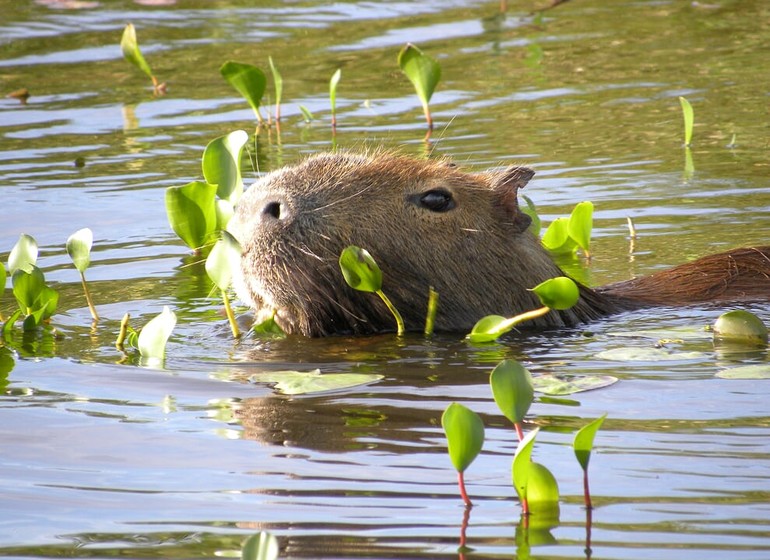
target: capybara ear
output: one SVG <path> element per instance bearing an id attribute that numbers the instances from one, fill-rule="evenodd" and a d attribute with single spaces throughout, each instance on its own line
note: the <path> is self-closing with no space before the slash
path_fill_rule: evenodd
<path id="1" fill-rule="evenodd" d="M 496 194 L 501 207 L 507 214 L 518 232 L 521 232 L 527 229 L 531 223 L 531 218 L 520 210 L 518 202 L 518 190 L 524 187 L 534 175 L 536 173 L 531 169 L 526 167 L 514 166 L 510 166 L 493 178 L 492 184 L 493 190 Z"/>

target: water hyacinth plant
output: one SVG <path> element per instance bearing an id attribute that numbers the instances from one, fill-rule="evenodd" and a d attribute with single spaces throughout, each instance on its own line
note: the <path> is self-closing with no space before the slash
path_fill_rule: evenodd
<path id="1" fill-rule="evenodd" d="M 66 245 L 67 252 L 80 275 L 81 282 L 90 312 L 94 321 L 98 321 L 99 317 L 91 297 L 85 277 L 85 271 L 90 265 L 90 253 L 93 242 L 93 232 L 88 228 L 84 228 L 72 234 L 68 239 Z"/>
<path id="2" fill-rule="evenodd" d="M 480 417 L 470 409 L 459 403 L 452 403 L 447 407 L 442 415 L 441 422 L 447 439 L 448 451 L 451 461 L 458 474 L 458 483 L 460 494 L 466 507 L 471 507 L 472 503 L 468 496 L 465 486 L 464 472 L 479 454 L 483 446 L 484 438 L 484 426 Z"/>
<path id="3" fill-rule="evenodd" d="M 234 338 L 240 338 L 240 331 L 230 304 L 228 293 L 232 278 L 232 271 L 239 266 L 242 251 L 239 243 L 229 232 L 222 230 L 221 239 L 215 244 L 205 262 L 205 268 L 208 275 L 220 291 L 223 300 L 227 318 Z"/>
<path id="4" fill-rule="evenodd" d="M 331 119 L 332 131 L 336 132 L 337 121 L 336 116 L 336 106 L 337 88 L 341 78 L 341 69 L 337 69 L 330 79 L 329 86 L 329 93 L 331 113 Z"/>
<path id="5" fill-rule="evenodd" d="M 568 254 L 574 254 L 578 249 L 582 249 L 586 257 L 590 257 L 590 243 L 593 221 L 593 204 L 589 201 L 584 201 L 575 206 L 569 218 L 564 217 L 554 220 L 545 231 L 542 238 L 543 245 L 552 253 L 561 255 Z"/>
<path id="6" fill-rule="evenodd" d="M 149 65 L 146 61 L 139 48 L 136 32 L 134 25 L 130 23 L 125 26 L 122 36 L 120 44 L 123 55 L 125 59 L 144 73 L 151 79 L 153 86 L 153 91 L 155 95 L 161 95 L 165 93 L 167 84 L 159 82 L 153 73 Z"/>
<path id="7" fill-rule="evenodd" d="M 266 89 L 267 81 L 266 77 L 263 71 L 257 67 L 252 65 L 233 61 L 226 61 L 220 68 L 220 73 L 225 80 L 244 97 L 251 107 L 260 125 L 265 123 L 260 111 L 261 100 Z"/>
<path id="8" fill-rule="evenodd" d="M 407 43 L 400 51 L 398 57 L 398 63 L 401 70 L 407 77 L 413 85 L 421 103 L 428 126 L 428 138 L 433 128 L 433 121 L 429 105 L 430 100 L 441 77 L 441 67 L 437 61 L 424 53 L 414 45 Z"/>
<path id="9" fill-rule="evenodd" d="M 583 471 L 584 502 L 587 509 L 593 509 L 590 493 L 588 477 L 588 467 L 595 436 L 605 419 L 607 415 L 605 414 L 582 427 L 576 434 L 573 443 L 573 447 L 575 455 Z"/>

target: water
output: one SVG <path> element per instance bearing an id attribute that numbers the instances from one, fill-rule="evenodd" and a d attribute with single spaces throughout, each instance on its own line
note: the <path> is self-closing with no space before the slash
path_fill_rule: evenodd
<path id="1" fill-rule="evenodd" d="M 481 414 L 488 429 L 485 450 L 466 474 L 474 503 L 465 531 L 471 557 L 587 558 L 581 474 L 570 448 L 574 430 L 607 411 L 590 469 L 595 500 L 590 542 L 595 558 L 766 558 L 770 553 L 770 420 L 766 382 L 717 379 L 721 368 L 768 362 L 767 351 L 725 354 L 705 338 L 668 344 L 669 349 L 703 353 L 685 361 L 621 363 L 598 359 L 599 352 L 625 346 L 650 347 L 655 340 L 616 337 L 617 332 L 708 325 L 725 309 L 706 307 L 629 313 L 572 331 L 516 336 L 487 349 L 469 347 L 456 336 L 309 340 L 232 340 L 200 266 L 169 230 L 163 206 L 163 188 L 200 178 L 200 156 L 208 140 L 238 128 L 254 131 L 253 113 L 217 73 L 229 58 L 266 67 L 270 54 L 285 77 L 282 131 L 260 135 L 249 178 L 318 151 L 382 145 L 418 155 L 432 150 L 474 170 L 522 162 L 538 170 L 526 191 L 546 221 L 569 212 L 576 201 L 591 200 L 597 205 L 592 262 L 573 271 L 594 285 L 620 280 L 733 246 L 768 243 L 770 191 L 767 180 L 766 42 L 770 9 L 764 2 L 573 1 L 538 16 L 528 13 L 534 3 L 511 6 L 503 18 L 496 2 L 196 2 L 20 2 L 0 1 L 0 73 L 3 93 L 28 87 L 29 102 L 0 98 L 0 256 L 3 262 L 22 231 L 38 239 L 45 276 L 63 295 L 51 331 L 25 337 L 17 328 L 0 349 L 2 382 L 0 555 L 11 557 L 207 557 L 237 554 L 246 536 L 264 529 L 279 537 L 282 557 L 457 557 L 464 515 L 440 427 L 440 414 L 451 401 L 461 401 Z M 562 494 L 560 520 L 552 528 L 523 534 L 509 473 L 515 435 L 497 411 L 487 385 L 489 370 L 504 357 L 524 361 L 533 372 L 616 376 L 620 382 L 604 389 L 534 403 L 526 429 L 542 426 L 534 456 L 556 474 Z M 168 304 L 180 317 L 162 370 L 124 363 L 113 345 L 124 312 L 138 327 Z M 440 59 L 444 75 L 432 103 L 437 129 L 427 147 L 419 102 L 396 66 L 397 51 L 408 40 Z M 376 383 L 327 393 L 291 397 L 252 379 L 277 370 L 376 373 L 385 377 Z M 96 240 L 87 276 L 102 319 L 93 329 L 77 276 L 62 245 L 81 226 L 93 229 Z M 127 21 L 135 23 L 143 51 L 158 77 L 170 85 L 167 96 L 153 98 L 146 78 L 122 60 L 117 42 Z M 679 95 L 685 95 L 695 106 L 694 174 L 685 173 Z M 338 67 L 344 71 L 338 95 L 339 132 L 334 141 L 329 129 L 328 79 Z M 625 216 L 632 216 L 640 236 L 630 247 Z M 299 104 L 317 114 L 314 123 L 303 125 Z M 7 288 L 0 309 L 6 317 L 15 305 Z M 770 321 L 767 305 L 748 308 Z"/>

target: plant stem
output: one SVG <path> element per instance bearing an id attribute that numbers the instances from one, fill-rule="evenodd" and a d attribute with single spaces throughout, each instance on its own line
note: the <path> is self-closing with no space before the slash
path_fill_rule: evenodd
<path id="1" fill-rule="evenodd" d="M 99 321 L 99 317 L 91 297 L 86 281 L 85 277 L 84 272 L 80 272 L 81 280 L 89 310 L 94 321 Z"/>
<path id="2" fill-rule="evenodd" d="M 520 442 L 524 439 L 524 436 L 520 421 L 513 424 L 514 425 L 516 432 L 518 438 Z"/>
<path id="3" fill-rule="evenodd" d="M 117 349 L 121 352 L 125 353 L 124 342 L 127 335 L 128 329 L 128 323 L 130 318 L 130 314 L 126 313 L 123 317 L 120 324 L 120 330 L 115 344 Z"/>
<path id="4" fill-rule="evenodd" d="M 241 334 L 229 301 L 229 298 L 225 289 L 221 291 L 224 303 L 226 315 L 228 319 L 231 329 L 234 338 L 240 338 Z"/>
<path id="5" fill-rule="evenodd" d="M 583 474 L 584 499 L 584 502 L 587 509 L 590 510 L 592 509 L 592 503 L 590 494 L 588 477 L 588 473 L 587 469 L 584 469 Z"/>
<path id="6" fill-rule="evenodd" d="M 425 337 L 431 337 L 434 331 L 435 319 L 438 307 L 439 295 L 432 286 L 429 289 L 429 294 L 425 327 L 424 332 Z"/>
<path id="7" fill-rule="evenodd" d="M 433 120 L 430 111 L 429 107 L 426 103 L 425 105 L 423 105 L 424 114 L 427 122 L 429 131 L 433 131 Z"/>
<path id="8" fill-rule="evenodd" d="M 464 481 L 464 471 L 458 471 L 458 484 L 461 497 L 468 508 L 472 507 L 473 504 L 467 494 Z"/>
<path id="9" fill-rule="evenodd" d="M 505 329 L 505 333 L 517 324 L 525 321 L 535 319 L 544 315 L 552 310 L 547 306 L 517 315 L 501 323 L 500 332 Z"/>
<path id="10" fill-rule="evenodd" d="M 405 328 L 403 320 L 401 315 L 382 290 L 377 290 L 376 292 L 394 316 L 397 324 L 397 335 L 401 336 L 405 333 Z"/>

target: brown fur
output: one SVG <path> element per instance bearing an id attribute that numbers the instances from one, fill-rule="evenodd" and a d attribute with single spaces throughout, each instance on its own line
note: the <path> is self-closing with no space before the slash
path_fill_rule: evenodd
<path id="1" fill-rule="evenodd" d="M 258 181 L 243 195 L 229 228 L 244 246 L 241 270 L 235 281 L 240 297 L 261 312 L 277 311 L 277 321 L 287 332 L 315 336 L 343 333 L 363 334 L 394 330 L 394 319 L 376 295 L 356 291 L 346 285 L 338 265 L 339 253 L 351 243 L 367 249 L 382 268 L 385 280 L 384 290 L 402 313 L 408 330 L 423 329 L 428 290 L 432 285 L 440 294 L 436 331 L 468 331 L 480 317 L 490 314 L 511 315 L 540 306 L 529 288 L 549 278 L 563 274 L 527 227 L 530 219 L 519 210 L 517 194 L 534 173 L 525 167 L 510 167 L 504 171 L 470 174 L 445 161 L 416 160 L 389 153 L 367 154 L 338 153 L 317 155 L 298 165 L 273 172 Z M 677 304 L 711 299 L 761 296 L 770 300 L 770 247 L 719 255 L 659 274 L 594 290 L 581 286 L 581 300 L 570 310 L 550 313 L 530 324 L 538 328 L 572 325 L 625 309 L 652 303 Z M 451 193 L 455 208 L 440 213 L 424 207 L 419 197 L 437 191 Z M 691 282 L 705 275 L 703 282 Z"/>

